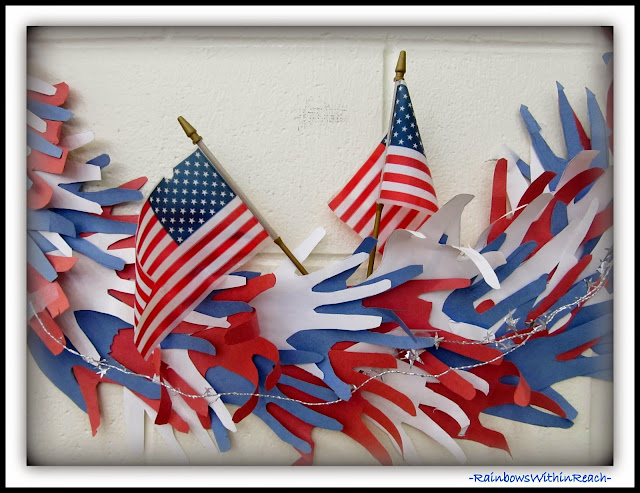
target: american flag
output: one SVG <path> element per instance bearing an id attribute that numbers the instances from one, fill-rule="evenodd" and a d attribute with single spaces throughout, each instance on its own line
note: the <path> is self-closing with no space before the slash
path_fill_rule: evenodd
<path id="1" fill-rule="evenodd" d="M 378 240 L 381 249 L 391 233 L 397 229 L 418 229 L 438 208 L 435 192 L 424 152 L 424 148 L 407 87 L 404 81 L 398 81 L 393 118 L 391 123 L 390 144 L 387 149 L 385 137 L 367 160 L 341 191 L 330 200 L 329 206 L 339 217 L 357 233 L 364 237 L 372 235 L 377 201 L 386 204 L 382 212 Z"/>
<path id="2" fill-rule="evenodd" d="M 196 151 L 175 167 L 172 178 L 164 178 L 151 194 L 141 211 L 136 238 L 135 340 L 138 350 L 146 358 L 154 349 L 211 291 L 216 281 L 250 259 L 259 245 L 267 238 L 268 234 L 242 201 L 235 194 L 213 166 L 200 151 Z"/>

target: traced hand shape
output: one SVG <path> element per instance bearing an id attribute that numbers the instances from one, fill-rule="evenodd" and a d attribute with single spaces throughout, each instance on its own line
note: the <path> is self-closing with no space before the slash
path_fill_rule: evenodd
<path id="1" fill-rule="evenodd" d="M 398 336 L 366 331 L 355 331 L 331 330 L 322 330 L 301 331 L 293 335 L 289 341 L 294 348 L 322 355 L 323 359 L 317 365 L 324 375 L 323 381 L 341 398 L 347 401 L 351 396 L 351 387 L 339 377 L 334 369 L 330 357 L 330 351 L 336 343 L 347 341 L 352 342 L 362 342 L 399 349 L 417 349 L 431 347 L 434 341 L 432 337 L 421 337 L 414 339 L 407 336 Z M 338 355 L 334 353 L 334 357 Z"/>
<path id="2" fill-rule="evenodd" d="M 410 409 L 399 406 L 399 402 L 381 392 L 371 393 L 368 382 L 363 388 L 363 397 L 383 412 L 394 423 L 393 433 L 384 427 L 380 428 L 388 434 L 394 446 L 410 464 L 420 463 L 417 453 L 403 427 L 402 423 L 408 424 L 422 431 L 443 445 L 461 462 L 465 461 L 464 454 L 447 433 L 422 412 L 415 413 L 420 404 L 430 405 L 450 415 L 458 422 L 463 430 L 470 424 L 468 418 L 456 404 L 425 386 L 425 382 L 437 382 L 436 378 L 429 376 L 429 372 L 421 370 L 417 363 L 426 355 L 424 351 L 418 354 L 419 359 L 412 365 L 397 358 L 395 362 L 387 361 L 386 366 L 393 368 L 397 365 L 397 371 L 410 373 L 410 375 L 399 373 L 383 373 L 368 366 L 356 369 L 367 377 L 376 376 L 377 381 L 399 392 L 414 404 Z M 346 349 L 347 354 L 351 353 L 352 363 L 366 365 L 373 355 L 363 353 L 364 351 L 383 352 L 386 356 L 395 358 L 396 350 L 364 343 L 357 343 Z M 460 371 L 455 372 L 467 380 L 475 387 L 486 393 L 489 385 L 481 379 L 467 372 Z M 379 367 L 383 366 L 382 361 L 377 361 Z"/>
<path id="3" fill-rule="evenodd" d="M 421 431 L 438 442 L 450 451 L 460 463 L 466 462 L 466 458 L 462 450 L 455 442 L 440 426 L 421 410 L 416 415 L 412 415 L 395 406 L 391 406 L 381 397 L 364 392 L 364 397 L 386 415 L 393 423 L 400 435 L 401 441 L 399 445 L 390 435 L 393 444 L 409 464 L 416 465 L 421 463 L 416 450 L 409 436 L 401 424 L 407 424 Z M 416 409 L 420 409 L 420 405 L 432 407 L 446 413 L 454 419 L 463 431 L 471 422 L 457 404 L 424 385 L 423 379 L 413 376 L 398 374 L 389 374 L 382 377 L 384 382 L 409 397 Z M 415 373 L 420 372 L 415 368 L 409 368 L 408 364 L 402 362 L 398 369 Z"/>
<path id="4" fill-rule="evenodd" d="M 27 264 L 28 287 L 27 298 L 28 302 L 27 311 L 28 324 L 38 335 L 53 354 L 58 354 L 63 351 L 63 345 L 66 341 L 64 334 L 54 318 L 69 308 L 69 303 L 61 288 L 57 282 L 49 283 L 31 266 Z"/>
<path id="5" fill-rule="evenodd" d="M 98 352 L 100 358 L 112 365 L 126 368 L 135 373 L 152 377 L 155 372 L 155 368 L 151 360 L 146 363 L 136 351 L 133 342 L 133 330 L 131 325 L 120 319 L 111 315 L 94 311 L 85 310 L 74 312 L 79 326 L 86 335 Z M 160 386 L 156 383 L 142 377 L 121 372 L 111 368 L 106 374 L 110 379 L 149 399 L 158 399 L 160 395 Z"/>
<path id="6" fill-rule="evenodd" d="M 314 348 L 307 350 L 296 346 L 297 350 L 281 349 L 281 356 L 287 364 L 317 364 L 327 357 L 328 346 L 317 352 L 314 339 L 323 329 L 302 330 L 309 315 L 319 321 L 315 326 L 332 327 L 333 321 L 374 321 L 360 328 L 378 327 L 381 322 L 393 322 L 410 333 L 403 321 L 391 310 L 363 306 L 363 302 L 360 298 L 369 294 L 360 289 L 373 284 L 376 292 L 397 286 L 414 277 L 420 272 L 419 266 L 410 266 L 391 273 L 384 278 L 366 282 L 356 288 L 348 288 L 346 281 L 353 273 L 375 244 L 375 240 L 367 238 L 355 252 L 356 260 L 350 259 L 337 266 L 303 277 L 296 276 L 293 264 L 286 260 L 273 274 L 248 279 L 246 286 L 221 292 L 213 297 L 214 301 L 225 301 L 231 303 L 235 300 L 247 302 L 256 307 L 261 333 L 273 341 L 269 328 L 278 327 L 275 323 L 287 324 L 288 330 L 300 344 L 305 345 L 304 339 L 308 339 L 309 345 Z M 264 310 L 277 311 L 286 310 L 289 305 L 304 309 L 308 316 L 298 319 L 275 319 L 265 315 Z M 324 234 L 323 229 L 317 229 L 295 252 L 297 257 L 303 261 Z M 298 292 L 298 296 L 304 295 L 299 291 L 300 285 L 306 282 L 304 300 L 317 300 L 303 307 L 290 299 L 292 293 Z M 360 334 L 356 340 L 370 337 L 365 330 L 357 330 Z M 227 343 L 234 331 L 230 330 L 226 337 Z M 280 332 L 284 338 L 290 338 L 289 334 Z M 286 348 L 296 345 L 280 344 Z M 275 317 L 282 317 L 277 312 Z M 287 342 L 281 338 L 280 343 Z M 328 359 L 325 364 L 330 366 Z M 314 308 L 319 303 L 324 303 Z"/>
<path id="7" fill-rule="evenodd" d="M 360 368 L 395 369 L 397 361 L 395 357 L 389 354 L 374 353 L 352 352 L 337 350 L 331 350 L 328 355 L 337 377 L 358 389 L 377 395 L 394 404 L 412 417 L 416 415 L 416 410 L 410 399 L 392 386 L 385 383 L 383 379 L 373 378 L 368 373 L 364 373 L 358 370 Z"/>
<path id="8" fill-rule="evenodd" d="M 27 344 L 30 352 L 38 366 L 48 379 L 66 395 L 83 411 L 88 412 L 86 404 L 77 381 L 72 372 L 74 366 L 84 366 L 91 369 L 94 367 L 83 361 L 80 357 L 66 351 L 63 351 L 57 355 L 52 354 L 41 338 L 39 338 L 33 330 L 28 330 L 28 335 Z M 67 341 L 66 345 L 72 349 L 75 349 L 71 343 Z"/>
<path id="9" fill-rule="evenodd" d="M 349 288 L 326 292 L 315 289 L 327 280 L 353 270 L 369 258 L 368 252 L 361 251 L 336 264 L 304 276 L 292 276 L 275 273 L 276 282 L 274 286 L 255 297 L 249 302 L 257 311 L 262 334 L 275 344 L 278 349 L 291 349 L 288 339 L 299 331 L 323 329 L 340 329 L 350 331 L 360 331 L 378 327 L 382 320 L 381 316 L 356 314 L 349 316 L 332 313 L 321 313 L 316 310 L 319 306 L 337 305 L 363 299 L 380 293 L 392 287 L 392 282 L 388 279 Z"/>
<path id="10" fill-rule="evenodd" d="M 102 212 L 101 206 L 95 202 L 79 196 L 61 187 L 60 185 L 74 183 L 92 181 L 101 179 L 100 167 L 89 164 L 75 163 L 71 161 L 66 161 L 64 168 L 64 172 L 60 174 L 55 174 L 39 171 L 35 171 L 31 172 L 35 179 L 40 179 L 45 183 L 45 187 L 49 187 L 52 193 L 47 205 L 51 208 L 71 209 L 99 214 Z"/>
<path id="11" fill-rule="evenodd" d="M 258 355 L 277 363 L 279 359 L 278 351 L 268 340 L 260 337 L 255 337 L 233 344 L 226 342 L 227 329 L 219 328 L 209 328 L 209 329 L 194 333 L 193 337 L 201 338 L 207 341 L 216 348 L 216 355 L 208 354 L 197 351 L 189 351 L 189 356 L 201 375 L 205 376 L 210 368 L 221 367 L 249 381 L 256 388 L 259 383 L 259 373 L 254 363 L 254 356 Z M 277 364 L 273 372 L 265 380 L 266 388 L 272 388 L 278 380 L 280 375 L 279 367 Z M 231 315 L 229 319 L 233 329 L 237 315 Z"/>
<path id="12" fill-rule="evenodd" d="M 308 453 L 312 450 L 310 444 L 287 429 L 271 412 L 272 407 L 279 407 L 292 414 L 303 421 L 317 427 L 339 431 L 343 428 L 339 422 L 301 404 L 287 399 L 286 395 L 276 386 L 268 390 L 265 385 L 266 377 L 273 372 L 273 362 L 259 356 L 254 356 L 254 363 L 259 373 L 259 384 L 257 388 L 249 381 L 221 367 L 215 367 L 208 370 L 205 378 L 221 393 L 229 392 L 246 393 L 258 393 L 263 396 L 231 395 L 224 395 L 220 398 L 225 402 L 241 406 L 234 416 L 234 421 L 238 422 L 251 412 L 262 420 L 284 441 L 290 444 L 303 453 Z M 289 385 L 296 379 L 290 377 L 284 381 Z M 326 393 L 328 389 L 318 386 L 317 391 Z"/>
<path id="13" fill-rule="evenodd" d="M 393 424 L 383 413 L 364 398 L 359 390 L 348 400 L 344 400 L 324 405 L 313 405 L 314 410 L 338 421 L 342 426 L 342 432 L 365 447 L 368 452 L 382 464 L 391 465 L 392 461 L 389 453 L 367 426 L 362 418 L 365 416 L 378 423 L 399 440 L 399 435 Z M 296 385 L 284 385 L 280 388 L 288 397 L 305 402 L 319 403 L 328 401 L 315 395 L 309 390 L 323 385 L 323 381 L 298 367 L 288 367 L 283 369 L 283 373 L 296 377 L 298 382 Z M 308 382 L 307 386 L 302 385 L 302 382 Z"/>
<path id="14" fill-rule="evenodd" d="M 452 292 L 444 302 L 439 313 L 435 309 L 432 315 L 436 314 L 441 315 L 435 319 L 443 326 L 447 327 L 449 320 L 471 324 L 489 329 L 515 309 L 524 305 L 528 314 L 537 296 L 545 289 L 547 273 L 541 271 L 538 278 L 505 297 L 497 304 L 492 301 L 488 308 L 477 302 L 484 296 L 495 292 L 486 283 L 478 283 L 466 288 L 458 289 Z M 519 246 L 508 258 L 506 264 L 495 270 L 504 290 L 506 279 L 512 275 L 535 248 L 535 244 L 530 243 Z"/>
<path id="15" fill-rule="evenodd" d="M 183 349 L 172 348 L 168 349 L 164 347 L 167 342 L 177 336 L 183 337 L 185 335 L 179 334 L 170 334 L 161 344 L 162 348 L 161 355 L 162 361 L 177 373 L 191 388 L 195 389 L 197 395 L 203 395 L 210 386 L 198 370 L 189 357 L 189 353 Z M 221 449 L 229 445 L 227 440 L 220 438 L 227 435 L 224 429 L 237 431 L 229 413 L 229 412 L 220 400 L 209 396 L 202 397 L 208 404 L 210 408 L 209 415 L 211 426 Z M 190 345 L 195 341 L 199 341 L 206 346 L 199 348 L 191 346 L 189 349 L 202 352 L 208 354 L 215 354 L 215 349 L 209 342 L 202 338 L 185 336 L 189 338 Z M 215 393 L 215 388 L 211 390 Z"/>
<path id="16" fill-rule="evenodd" d="M 502 354 L 497 349 L 481 345 L 458 344 L 465 339 L 449 332 L 449 327 L 434 327 L 430 322 L 433 305 L 430 301 L 423 299 L 427 293 L 443 292 L 448 295 L 452 290 L 468 287 L 471 282 L 467 279 L 437 279 L 433 280 L 411 280 L 380 295 L 364 300 L 364 306 L 373 306 L 393 310 L 406 324 L 409 329 L 417 335 L 427 334 L 441 338 L 440 346 L 450 350 L 480 361 L 491 361 Z M 382 325 L 378 332 L 387 332 L 395 329 L 396 324 L 388 323 Z M 437 358 L 437 347 L 435 351 L 430 349 L 433 356 Z"/>
<path id="17" fill-rule="evenodd" d="M 140 457 L 144 456 L 145 429 L 145 414 L 147 414 L 153 423 L 157 420 L 158 410 L 153 408 L 137 395 L 123 387 L 123 409 L 125 429 L 125 438 L 128 444 L 129 448 L 136 457 Z M 173 456 L 172 461 L 176 464 L 189 464 L 188 459 L 175 437 L 173 429 L 171 424 L 157 425 L 153 428 L 162 436 L 169 451 Z M 180 420 L 188 431 L 188 425 L 180 419 Z"/>
<path id="18" fill-rule="evenodd" d="M 576 376 L 588 375 L 612 369 L 612 354 L 610 353 L 588 357 L 580 355 L 568 360 L 558 358 L 562 354 L 579 347 L 589 342 L 612 333 L 613 327 L 612 313 L 606 313 L 584 322 L 584 318 L 573 319 L 566 329 L 561 333 L 550 335 L 529 340 L 525 345 L 505 356 L 506 359 L 514 363 L 529 383 L 533 389 L 542 390 L 557 382 Z M 581 310 L 586 310 L 592 307 L 586 307 Z"/>
<path id="19" fill-rule="evenodd" d="M 441 385 L 428 383 L 427 386 L 447 398 L 457 403 L 468 417 L 470 421 L 468 428 L 464 430 L 445 413 L 435 412 L 434 407 L 422 405 L 419 407 L 452 437 L 475 441 L 488 446 L 502 449 L 510 453 L 508 445 L 503 435 L 498 432 L 485 427 L 480 423 L 479 414 L 492 407 L 520 402 L 520 405 L 533 405 L 547 410 L 563 418 L 565 415 L 561 408 L 549 398 L 540 392 L 524 392 L 525 388 L 521 385 L 516 386 L 503 383 L 503 378 L 509 375 L 519 375 L 517 366 L 505 361 L 498 365 L 485 365 L 469 371 L 489 383 L 489 390 L 488 394 L 477 393 L 471 401 L 462 398 Z M 541 411 L 532 410 L 535 412 L 545 414 Z M 450 362 L 452 366 L 456 363 Z"/>

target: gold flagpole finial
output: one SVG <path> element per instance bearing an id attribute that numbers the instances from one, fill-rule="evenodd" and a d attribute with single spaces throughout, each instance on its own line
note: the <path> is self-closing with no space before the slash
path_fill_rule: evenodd
<path id="1" fill-rule="evenodd" d="M 185 133 L 188 137 L 192 139 L 193 144 L 197 144 L 202 138 L 197 132 L 195 128 L 181 116 L 179 115 L 178 120 Z"/>
<path id="2" fill-rule="evenodd" d="M 393 81 L 398 81 L 404 79 L 404 75 L 406 72 L 406 53 L 403 49 L 399 55 L 399 56 L 395 71 L 396 71 L 396 75 Z"/>

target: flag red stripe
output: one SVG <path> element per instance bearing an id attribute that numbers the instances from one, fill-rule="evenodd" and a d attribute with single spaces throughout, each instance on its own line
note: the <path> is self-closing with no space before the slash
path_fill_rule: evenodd
<path id="1" fill-rule="evenodd" d="M 144 294 L 144 293 L 141 289 L 135 292 L 138 296 L 135 297 L 137 302 L 140 307 L 141 308 L 140 313 L 142 313 L 142 311 L 147 304 L 151 298 L 149 295 Z M 141 301 L 137 301 L 139 297 Z M 145 304 L 140 304 L 140 303 L 144 303 Z"/>
<path id="2" fill-rule="evenodd" d="M 383 207 L 380 224 L 379 232 L 382 232 L 388 225 L 391 220 L 401 211 L 400 207 L 392 205 L 393 206 L 387 206 Z"/>
<path id="3" fill-rule="evenodd" d="M 413 186 L 424 190 L 431 193 L 435 196 L 435 191 L 432 185 L 425 181 L 415 177 L 396 173 L 385 172 L 382 179 L 386 182 L 392 182 L 405 184 Z"/>
<path id="4" fill-rule="evenodd" d="M 139 313 L 141 313 L 143 312 L 143 308 L 139 303 L 138 299 L 134 297 L 134 306 L 135 310 Z"/>
<path id="5" fill-rule="evenodd" d="M 232 269 L 243 258 L 259 245 L 269 235 L 263 230 L 242 249 L 212 275 L 193 292 L 159 324 L 145 344 L 141 352 L 145 354 L 155 345 L 154 342 L 170 324 L 174 320 L 184 311 L 184 307 L 188 306 L 209 290 L 213 284 L 222 275 Z M 227 240 L 217 250 L 201 263 L 206 265 L 237 243 L 237 237 L 242 237 L 259 222 L 253 215 L 246 224 L 239 230 L 237 234 Z M 175 294 L 184 288 L 188 281 L 183 280 L 179 284 L 182 286 L 176 285 L 165 297 L 169 296 L 173 298 Z"/>
<path id="6" fill-rule="evenodd" d="M 362 204 L 362 201 L 367 198 L 380 183 L 380 176 L 378 173 L 377 177 L 372 180 L 358 197 L 354 201 L 348 209 L 340 216 L 343 221 L 348 221 L 355 212 L 359 209 Z M 374 209 L 375 212 L 375 206 Z"/>
<path id="7" fill-rule="evenodd" d="M 148 245 L 141 257 L 139 258 L 139 262 L 141 265 L 145 264 L 147 259 L 154 250 L 160 241 L 167 236 L 167 233 L 161 225 L 159 230 Z"/>
<path id="8" fill-rule="evenodd" d="M 139 217 L 139 218 L 143 218 L 151 207 L 150 203 L 147 201 L 146 201 L 143 206 L 140 212 Z"/>
<path id="9" fill-rule="evenodd" d="M 429 169 L 425 163 L 419 160 L 412 158 L 395 154 L 389 154 L 386 159 L 386 163 L 393 164 L 397 164 L 407 166 L 418 170 L 427 173 L 431 178 L 431 174 Z"/>
<path id="10" fill-rule="evenodd" d="M 149 220 L 143 229 L 138 228 L 137 234 L 138 233 L 137 243 L 137 248 L 140 248 L 142 246 L 145 239 L 152 229 L 154 224 L 158 222 L 154 212 L 153 211 L 149 211 L 150 207 L 146 207 L 147 211 L 145 211 L 145 207 L 143 207 L 143 212 L 141 212 L 140 217 L 141 221 L 147 213 L 151 215 Z M 148 201 L 147 203 L 144 205 L 148 205 Z"/>
<path id="11" fill-rule="evenodd" d="M 410 211 L 409 211 L 405 218 L 401 221 L 396 229 L 406 229 L 420 212 L 420 211 L 414 209 Z"/>
<path id="12" fill-rule="evenodd" d="M 140 290 L 139 289 L 138 294 L 139 296 L 146 305 L 151 298 L 151 294 L 146 294 L 144 291 Z M 153 284 L 151 284 L 150 286 L 151 288 L 151 292 L 153 289 Z"/>
<path id="13" fill-rule="evenodd" d="M 149 287 L 153 286 L 154 282 L 147 274 L 144 270 L 140 265 L 138 265 L 136 270 L 136 274 L 138 277 L 145 285 Z"/>
<path id="14" fill-rule="evenodd" d="M 333 198 L 329 204 L 329 207 L 334 210 L 346 199 L 349 194 L 358 184 L 370 170 L 378 160 L 384 151 L 386 146 L 384 144 L 380 143 L 376 148 L 372 154 L 356 173 L 342 190 Z"/>
<path id="15" fill-rule="evenodd" d="M 433 202 L 417 197 L 414 195 L 394 191 L 382 190 L 380 198 L 386 200 L 391 200 L 404 203 L 408 206 L 415 207 L 419 207 L 423 209 L 434 211 L 434 212 L 438 210 L 437 206 Z"/>
<path id="16" fill-rule="evenodd" d="M 144 321 L 137 338 L 136 343 L 139 343 L 143 335 L 147 332 L 147 328 L 152 325 L 155 319 L 164 308 L 166 304 L 178 295 L 192 280 L 190 275 L 184 275 L 173 286 L 168 292 L 166 292 L 148 315 Z M 251 229 L 258 222 L 252 215 L 251 218 L 229 238 L 219 245 L 216 249 L 201 260 L 192 268 L 190 272 L 199 271 L 212 263 L 236 243 L 239 238 Z M 219 268 L 215 273 L 210 276 L 204 284 L 208 286 L 220 277 Z M 147 343 L 160 334 L 156 328 L 147 342 Z M 166 318 L 158 324 L 166 327 L 170 322 Z M 198 249 L 191 248 L 188 253 L 190 254 Z M 243 203 L 235 212 L 239 209 L 246 209 Z M 185 300 L 181 300 L 180 306 L 185 306 Z M 165 286 L 159 280 L 157 286 Z M 216 228 L 217 231 L 216 236 L 220 233 L 220 229 Z M 224 228 L 228 227 L 227 223 Z"/>
<path id="17" fill-rule="evenodd" d="M 165 247 L 162 251 L 151 264 L 148 268 L 147 271 L 149 275 L 153 275 L 156 271 L 162 264 L 164 261 L 179 245 L 173 241 L 173 238 L 171 242 L 167 247 Z"/>
<path id="18" fill-rule="evenodd" d="M 362 218 L 356 224 L 353 229 L 360 234 L 363 232 L 365 227 L 371 220 L 375 216 L 376 210 L 376 205 L 375 200 L 370 208 Z M 370 234 L 370 231 L 365 234 L 367 235 Z"/>

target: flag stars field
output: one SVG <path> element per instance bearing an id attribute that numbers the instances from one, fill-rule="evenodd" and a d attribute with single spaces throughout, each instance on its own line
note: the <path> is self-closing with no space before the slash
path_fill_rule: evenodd
<path id="1" fill-rule="evenodd" d="M 174 171 L 175 176 L 181 174 L 185 177 L 190 175 L 212 177 L 205 181 L 198 179 L 182 178 L 183 188 L 158 187 L 152 193 L 149 200 L 152 204 L 185 204 L 189 202 L 194 206 L 199 205 L 204 206 L 211 205 L 207 208 L 199 208 L 193 207 L 189 209 L 172 207 L 168 209 L 155 207 L 154 209 L 160 221 L 164 224 L 184 223 L 186 220 L 195 226 L 189 230 L 167 230 L 176 242 L 180 236 L 182 242 L 201 225 L 234 198 L 235 194 L 225 191 L 218 193 L 209 187 L 228 189 L 226 182 L 216 173 L 211 170 L 205 171 L 209 165 L 202 157 L 202 162 L 192 159 L 184 161 L 178 165 Z M 163 182 L 168 183 L 179 181 L 175 178 L 173 179 L 165 178 Z M 208 200 L 213 196 L 217 196 L 220 200 Z M 193 170 L 194 167 L 200 169 L 199 171 Z M 191 172 L 188 168 L 192 168 Z"/>

